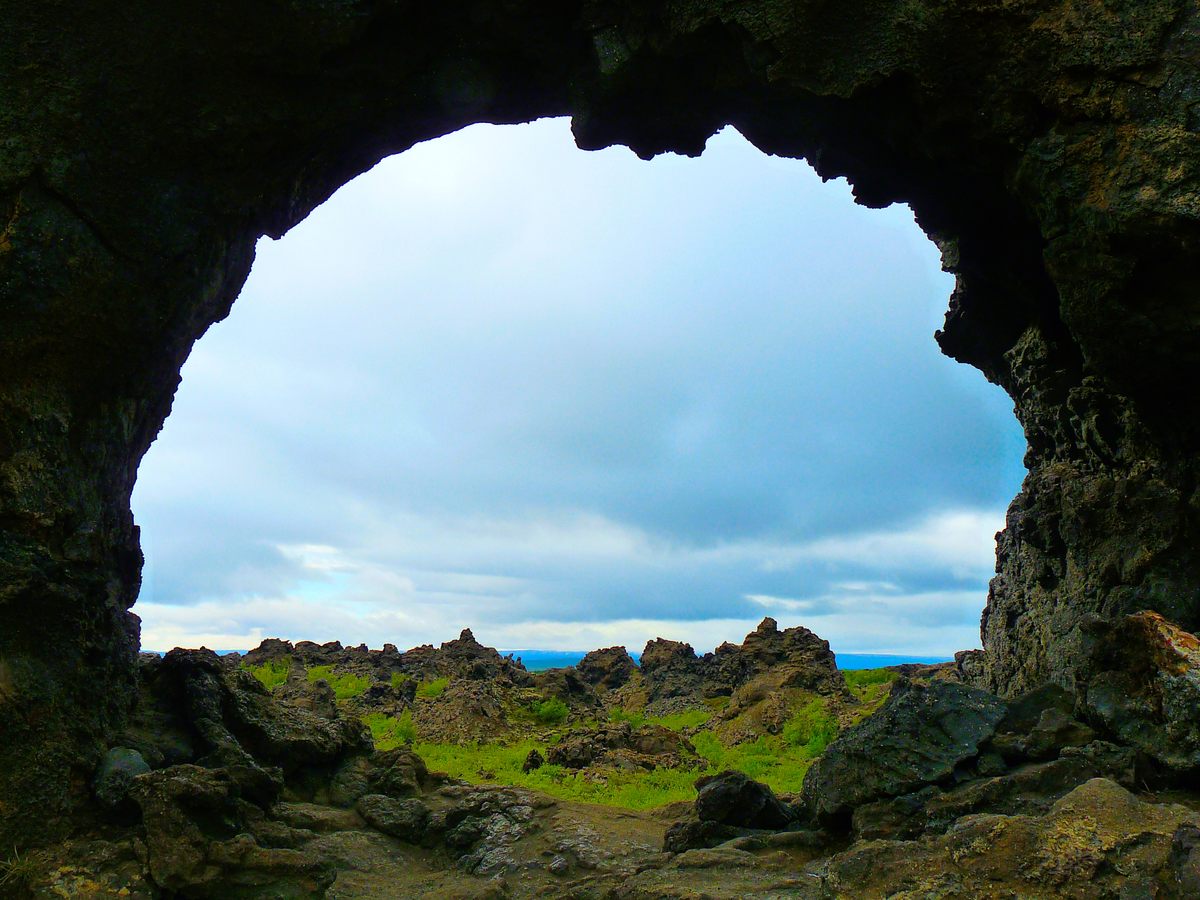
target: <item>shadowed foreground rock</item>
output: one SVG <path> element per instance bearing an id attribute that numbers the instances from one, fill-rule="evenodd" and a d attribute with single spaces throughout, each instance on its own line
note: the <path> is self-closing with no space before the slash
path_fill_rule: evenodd
<path id="1" fill-rule="evenodd" d="M 991 738 L 1006 712 L 1003 702 L 986 692 L 958 684 L 936 681 L 922 684 L 901 679 L 893 686 L 891 694 L 881 710 L 834 741 L 806 775 L 803 790 L 804 803 L 822 821 L 845 815 L 849 810 L 875 800 L 907 794 L 925 785 L 952 781 L 957 767 L 979 755 L 981 745 Z"/>

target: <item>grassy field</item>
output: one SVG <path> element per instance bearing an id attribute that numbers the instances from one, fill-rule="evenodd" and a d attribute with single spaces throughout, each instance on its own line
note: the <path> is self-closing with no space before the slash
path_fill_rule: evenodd
<path id="1" fill-rule="evenodd" d="M 547 763 L 527 773 L 521 767 L 531 751 L 536 750 L 545 758 L 550 746 L 568 732 L 562 727 L 568 718 L 568 706 L 554 698 L 544 698 L 510 713 L 554 730 L 542 740 L 526 739 L 503 743 L 465 744 L 438 743 L 422 739 L 410 709 L 396 717 L 375 713 L 364 717 L 379 750 L 408 745 L 434 770 L 471 783 L 515 786 L 536 790 L 558 798 L 635 809 L 646 809 L 695 798 L 694 782 L 703 775 L 731 769 L 741 771 L 781 793 L 799 793 L 807 769 L 837 735 L 840 724 L 825 702 L 815 697 L 797 709 L 778 735 L 765 735 L 727 747 L 714 733 L 701 728 L 715 715 L 716 707 L 653 718 L 637 710 L 616 709 L 609 712 L 609 720 L 633 725 L 654 724 L 687 734 L 702 761 L 695 767 L 658 768 L 652 771 L 575 771 Z M 842 727 L 867 715 L 881 705 L 897 675 L 889 670 L 845 670 L 846 684 L 862 704 Z M 359 696 L 371 685 L 367 677 L 334 674 L 331 666 L 311 667 L 306 674 L 309 681 L 326 680 L 340 701 Z M 293 662 L 288 658 L 248 669 L 270 690 L 286 681 Z M 438 698 L 446 689 L 450 680 L 444 677 L 420 683 L 415 690 L 418 704 Z M 408 676 L 396 675 L 392 680 L 398 689 Z"/>
<path id="2" fill-rule="evenodd" d="M 838 723 L 822 701 L 814 700 L 797 710 L 779 735 L 765 735 L 751 741 L 725 747 L 712 732 L 698 730 L 689 737 L 703 762 L 697 767 L 660 768 L 649 772 L 608 771 L 581 773 L 548 763 L 527 773 L 521 768 L 530 751 L 537 750 L 544 758 L 558 734 L 545 741 L 527 739 L 512 742 L 462 745 L 431 742 L 421 738 L 408 711 L 399 718 L 377 715 L 366 718 L 379 749 L 388 749 L 408 743 L 431 769 L 471 783 L 508 785 L 536 790 L 558 798 L 635 809 L 648 809 L 674 802 L 694 799 L 696 778 L 728 769 L 739 770 L 783 793 L 798 793 L 808 768 L 837 734 Z M 676 731 L 699 728 L 711 718 L 713 711 L 696 710 L 665 717 L 649 717 L 619 708 L 610 714 L 610 721 L 627 721 L 636 726 L 646 723 L 658 724 Z M 852 689 L 872 708 L 883 699 L 892 679 L 870 675 L 857 679 Z"/>

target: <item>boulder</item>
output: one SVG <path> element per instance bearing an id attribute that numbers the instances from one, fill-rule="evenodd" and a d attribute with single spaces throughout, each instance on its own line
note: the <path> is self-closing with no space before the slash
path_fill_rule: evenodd
<path id="1" fill-rule="evenodd" d="M 606 723 L 593 729 L 575 733 L 548 748 L 546 762 L 574 769 L 580 769 L 599 764 L 627 768 L 630 761 L 638 768 L 674 767 L 697 759 L 695 748 L 687 739 L 678 733 L 659 725 L 647 724 L 634 728 L 629 722 Z"/>
<path id="2" fill-rule="evenodd" d="M 716 822 L 736 827 L 759 829 L 783 829 L 798 818 L 797 810 L 778 799 L 770 787 L 751 779 L 742 772 L 726 771 L 716 775 L 699 779 L 696 784 L 698 791 L 695 808 L 697 819 L 707 822 Z"/>
<path id="3" fill-rule="evenodd" d="M 522 772 L 527 774 L 542 767 L 545 761 L 539 750 L 533 749 L 528 754 L 522 765 Z"/>
<path id="4" fill-rule="evenodd" d="M 1090 629 L 1089 671 L 1082 682 L 1080 704 L 1084 714 L 1095 724 L 1143 752 L 1171 771 L 1186 772 L 1200 768 L 1200 677 L 1200 640 L 1155 613 L 1142 611 L 1115 623 L 1093 622 Z"/>
<path id="5" fill-rule="evenodd" d="M 251 803 L 246 789 L 256 790 L 254 771 L 229 768 L 215 769 L 182 764 L 136 777 L 129 793 L 141 809 L 146 845 L 147 866 L 156 886 L 174 896 L 195 897 L 271 896 L 280 897 L 322 896 L 336 876 L 328 861 L 315 855 L 275 846 L 276 835 L 261 841 L 255 834 L 256 829 L 266 828 L 258 797 Z"/>
<path id="6" fill-rule="evenodd" d="M 853 808 L 878 800 L 910 794 L 927 785 L 952 781 L 956 768 L 978 756 L 982 744 L 990 738 L 1007 711 L 1003 701 L 989 693 L 952 682 L 936 681 L 925 684 L 899 679 L 881 709 L 837 738 L 807 772 L 801 793 L 808 810 L 822 821 L 841 819 L 845 825 Z"/>
<path id="7" fill-rule="evenodd" d="M 1039 815 L 982 814 L 965 817 L 943 835 L 930 835 L 917 840 L 858 841 L 823 865 L 823 897 L 962 897 L 1179 898 L 1196 896 L 1195 892 L 1180 887 L 1191 873 L 1191 830 L 1200 815 L 1186 806 L 1148 802 L 1108 779 L 1096 778 L 1079 785 Z"/>
<path id="8" fill-rule="evenodd" d="M 743 835 L 743 830 L 720 822 L 699 820 L 695 818 L 687 818 L 671 824 L 664 837 L 663 851 L 669 853 L 683 853 L 691 850 L 715 847 L 725 842 Z"/>
<path id="9" fill-rule="evenodd" d="M 134 777 L 150 772 L 150 767 L 139 751 L 123 747 L 109 749 L 102 760 L 93 782 L 94 795 L 101 805 L 111 810 L 116 810 L 125 805 Z"/>
<path id="10" fill-rule="evenodd" d="M 413 843 L 419 842 L 426 832 L 430 819 L 430 812 L 428 806 L 418 798 L 398 799 L 380 794 L 371 794 L 362 797 L 357 801 L 356 810 L 370 826 L 383 833 L 401 840 Z"/>
<path id="11" fill-rule="evenodd" d="M 575 669 L 582 680 L 598 690 L 605 691 L 619 688 L 628 682 L 639 669 L 624 647 L 611 647 L 589 651 L 577 665 Z"/>

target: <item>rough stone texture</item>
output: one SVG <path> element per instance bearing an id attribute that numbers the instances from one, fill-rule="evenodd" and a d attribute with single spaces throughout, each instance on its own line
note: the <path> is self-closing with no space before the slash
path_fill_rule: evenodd
<path id="1" fill-rule="evenodd" d="M 1200 769 L 1200 682 L 1200 640 L 1153 613 L 1144 612 L 1114 623 L 1098 622 L 1092 626 L 1093 647 L 1079 705 L 1086 715 L 1125 743 L 1132 745 L 1169 769 L 1190 773 Z"/>
<path id="2" fill-rule="evenodd" d="M 575 668 L 581 679 L 598 690 L 608 690 L 618 688 L 627 683 L 637 671 L 637 667 L 624 647 L 611 647 L 588 652 Z"/>
<path id="3" fill-rule="evenodd" d="M 114 810 L 119 808 L 125 803 L 134 777 L 150 772 L 150 767 L 138 751 L 128 748 L 113 748 L 104 756 L 92 786 L 96 798 L 103 806 Z"/>
<path id="4" fill-rule="evenodd" d="M 982 624 L 986 655 L 962 667 L 999 692 L 1015 695 L 1049 678 L 1075 688 L 1087 621 L 1154 609 L 1192 632 L 1200 625 L 1200 497 L 1197 486 L 1200 241 L 1197 5 L 1189 0 L 991 0 L 817 3 L 705 0 L 650 5 L 622 0 L 408 5 L 397 0 L 287 0 L 268 4 L 128 1 L 116 16 L 108 4 L 0 1 L 0 577 L 0 846 L 63 830 L 134 693 L 140 553 L 128 501 L 138 463 L 163 423 L 191 344 L 227 312 L 248 272 L 259 235 L 280 236 L 341 184 L 385 156 L 470 123 L 571 114 L 581 147 L 626 143 L 644 156 L 665 150 L 698 153 L 713 130 L 730 122 L 766 152 L 807 157 L 823 176 L 849 176 L 861 203 L 909 202 L 958 280 L 939 342 L 945 353 L 977 367 L 1012 394 L 1029 443 L 1029 475 L 1010 511 Z"/>
<path id="5" fill-rule="evenodd" d="M 803 799 L 808 810 L 820 820 L 836 820 L 857 807 L 873 801 L 912 793 L 926 786 L 952 780 L 957 767 L 974 759 L 1006 713 L 1005 705 L 996 698 L 980 690 L 948 682 L 931 682 L 927 685 L 901 680 L 894 686 L 886 703 L 873 715 L 837 738 L 806 774 L 803 785 Z"/>
<path id="6" fill-rule="evenodd" d="M 1093 778 L 1055 803 L 1045 815 L 981 815 L 967 818 L 944 836 L 931 836 L 919 841 L 860 841 L 822 866 L 824 897 L 980 897 L 1065 898 L 1130 897 L 1183 898 L 1194 895 L 1180 889 L 1179 872 L 1187 873 L 1191 857 L 1186 838 L 1176 841 L 1181 829 L 1194 828 L 1198 813 L 1180 805 L 1147 803 L 1111 781 Z"/>
<path id="7" fill-rule="evenodd" d="M 695 804 L 696 815 L 702 821 L 713 821 L 743 828 L 781 829 L 799 817 L 797 811 L 779 800 L 768 786 L 753 780 L 741 772 L 727 771 L 718 775 L 700 779 L 697 783 L 698 792 Z"/>
<path id="8" fill-rule="evenodd" d="M 550 746 L 547 751 L 546 763 L 579 770 L 595 764 L 616 764 L 648 769 L 692 764 L 698 767 L 700 762 L 693 745 L 683 736 L 660 725 L 644 724 L 634 729 L 628 721 L 604 724 L 575 733 Z"/>
<path id="9" fill-rule="evenodd" d="M 417 842 L 424 834 L 429 822 L 430 812 L 425 803 L 416 798 L 398 800 L 381 794 L 370 794 L 359 799 L 356 805 L 356 810 L 369 825 L 381 832 L 404 841 Z"/>

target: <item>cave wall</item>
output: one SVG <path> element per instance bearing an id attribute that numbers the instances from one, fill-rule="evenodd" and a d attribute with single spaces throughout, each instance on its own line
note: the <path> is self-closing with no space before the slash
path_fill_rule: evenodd
<path id="1" fill-rule="evenodd" d="M 946 354 L 977 367 L 1011 394 L 1028 439 L 1028 479 L 1011 507 L 982 624 L 985 652 L 963 660 L 975 679 L 1006 694 L 1052 679 L 1069 685 L 1087 648 L 1090 622 L 1149 607 L 1193 630 L 1200 626 L 1195 360 L 1200 356 L 1200 99 L 1197 7 L 1187 0 L 738 0 L 405 3 L 399 0 L 126 1 L 0 0 L 0 426 L 0 845 L 62 830 L 78 812 L 96 756 L 115 736 L 133 696 L 140 547 L 128 503 L 139 461 L 164 422 L 191 344 L 227 313 L 249 270 L 260 235 L 280 236 L 345 182 L 387 155 L 469 124 L 571 114 L 581 148 L 626 144 L 644 157 L 670 150 L 696 155 L 714 130 L 731 123 L 766 152 L 808 159 L 825 177 L 848 176 L 865 205 L 909 202 L 958 280 L 939 342 Z"/>

